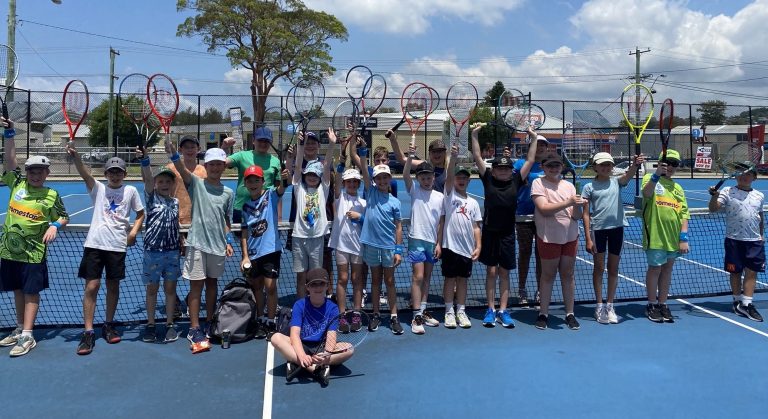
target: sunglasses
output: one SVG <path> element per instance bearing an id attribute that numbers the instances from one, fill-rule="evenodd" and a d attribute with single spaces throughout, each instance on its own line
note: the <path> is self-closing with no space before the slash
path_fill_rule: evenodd
<path id="1" fill-rule="evenodd" d="M 558 168 L 563 166 L 562 163 L 549 163 L 543 166 L 546 168 Z"/>
<path id="2" fill-rule="evenodd" d="M 326 283 L 324 282 L 315 281 L 308 284 L 307 283 L 307 287 L 313 288 L 324 287 L 326 286 Z"/>
<path id="3" fill-rule="evenodd" d="M 665 163 L 669 166 L 676 168 L 679 166 L 680 162 L 676 160 L 665 160 L 661 162 L 664 163 Z"/>

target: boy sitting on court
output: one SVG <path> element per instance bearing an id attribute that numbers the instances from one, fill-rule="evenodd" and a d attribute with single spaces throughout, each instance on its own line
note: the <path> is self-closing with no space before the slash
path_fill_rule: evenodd
<path id="1" fill-rule="evenodd" d="M 3 184 L 8 186 L 10 194 L 5 221 L 0 234 L 0 291 L 13 291 L 16 311 L 17 327 L 0 341 L 0 346 L 13 346 L 10 351 L 10 357 L 23 356 L 36 346 L 32 331 L 40 302 L 40 292 L 49 286 L 46 255 L 48 245 L 54 241 L 60 228 L 68 223 L 68 216 L 59 193 L 43 185 L 49 173 L 50 160 L 43 156 L 31 156 L 25 163 L 25 177 L 17 165 L 13 123 L 1 118 L 4 126 L 4 172 L 2 178 Z"/>
<path id="2" fill-rule="evenodd" d="M 307 296 L 295 302 L 292 311 L 289 336 L 277 333 L 271 337 L 271 344 L 286 360 L 286 379 L 290 382 L 302 368 L 310 372 L 322 386 L 328 386 L 330 366 L 342 364 L 353 355 L 353 347 L 346 351 L 328 356 L 322 356 L 320 345 L 336 340 L 333 336 L 326 336 L 326 333 L 336 335 L 338 328 L 339 307 L 324 295 L 328 280 L 327 272 L 321 268 L 315 268 L 306 272 L 306 292 Z"/>
<path id="3" fill-rule="evenodd" d="M 204 161 L 207 177 L 203 180 L 192 174 L 185 166 L 176 148 L 170 140 L 166 139 L 165 148 L 188 190 L 192 201 L 192 222 L 188 233 L 186 255 L 182 273 L 183 278 L 190 281 L 189 303 L 190 327 L 187 337 L 191 344 L 192 353 L 196 353 L 209 350 L 210 346 L 206 334 L 201 328 L 199 323 L 200 305 L 203 286 L 206 290 L 206 320 L 209 324 L 214 313 L 217 300 L 217 279 L 223 274 L 226 257 L 232 257 L 234 239 L 232 235 L 230 221 L 233 209 L 233 190 L 221 184 L 221 176 L 226 167 L 226 154 L 221 148 L 211 148 L 206 151 Z"/>
<path id="4" fill-rule="evenodd" d="M 434 168 L 429 162 L 423 161 L 416 166 L 416 176 L 417 182 L 415 186 L 410 173 L 413 159 L 417 148 L 412 144 L 409 149 L 409 154 L 404 166 L 403 177 L 406 190 L 411 198 L 411 226 L 409 234 L 408 253 L 408 260 L 412 265 L 413 271 L 411 289 L 411 299 L 413 314 L 413 319 L 411 325 L 413 334 L 425 334 L 424 325 L 435 327 L 439 325 L 438 321 L 425 311 L 426 307 L 430 281 L 434 265 L 440 257 L 441 249 L 438 240 L 438 231 L 442 229 L 442 225 L 444 213 L 443 203 L 444 195 L 440 192 L 433 190 L 433 185 L 435 178 Z"/>
<path id="5" fill-rule="evenodd" d="M 137 148 L 136 155 L 140 160 L 146 207 L 146 225 L 144 235 L 143 279 L 146 286 L 147 323 L 142 334 L 142 341 L 153 344 L 157 339 L 157 332 L 155 324 L 155 312 L 160 280 L 163 280 L 165 296 L 166 322 L 166 331 L 163 341 L 167 343 L 178 340 L 178 332 L 173 323 L 176 304 L 176 283 L 181 274 L 180 269 L 179 200 L 172 196 L 176 189 L 176 174 L 166 167 L 161 167 L 153 177 L 150 158 L 141 148 Z"/>
<path id="6" fill-rule="evenodd" d="M 249 193 L 249 199 L 242 205 L 241 244 L 242 251 L 241 270 L 245 272 L 254 294 L 258 315 L 260 315 L 256 333 L 257 338 L 267 337 L 267 330 L 274 330 L 278 299 L 277 292 L 277 282 L 280 272 L 280 261 L 282 246 L 278 229 L 278 204 L 285 191 L 282 182 L 276 182 L 274 186 L 265 184 L 264 170 L 259 165 L 252 165 L 244 171 L 244 185 Z M 266 291 L 267 316 L 263 317 Z M 287 180 L 288 174 L 287 168 L 282 175 Z"/>
<path id="7" fill-rule="evenodd" d="M 108 343 L 113 344 L 120 342 L 121 338 L 112 323 L 118 304 L 120 280 L 125 279 L 125 260 L 127 247 L 135 244 L 137 234 L 141 229 L 144 218 L 144 209 L 136 187 L 122 184 L 127 174 L 125 161 L 117 157 L 110 158 L 105 164 L 104 169 L 107 185 L 97 182 L 83 163 L 73 143 L 69 142 L 66 151 L 73 157 L 76 169 L 84 180 L 94 208 L 90 227 L 85 241 L 83 255 L 77 275 L 85 280 L 85 291 L 83 299 L 84 332 L 78 345 L 77 354 L 86 355 L 91 353 L 95 345 L 95 336 L 93 328 L 94 316 L 102 272 L 106 271 L 106 317 L 102 329 L 102 336 Z M 132 209 L 137 214 L 132 227 L 128 220 Z"/>

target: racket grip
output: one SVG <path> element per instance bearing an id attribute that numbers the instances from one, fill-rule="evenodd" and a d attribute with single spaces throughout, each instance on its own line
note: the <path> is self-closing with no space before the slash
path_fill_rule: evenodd
<path id="1" fill-rule="evenodd" d="M 635 153 L 636 155 L 640 155 L 641 153 L 641 146 L 639 142 L 636 142 L 635 147 Z"/>
<path id="2" fill-rule="evenodd" d="M 287 179 L 282 179 L 282 184 L 283 188 L 287 188 L 289 185 L 289 180 Z M 281 169 L 281 174 L 280 174 L 282 177 L 282 172 L 284 171 L 286 167 L 285 163 L 281 161 L 280 165 Z"/>
<path id="3" fill-rule="evenodd" d="M 391 131 L 396 131 L 405 121 L 405 119 L 401 119 L 400 121 L 391 128 Z M 386 133 L 385 136 L 386 138 L 390 138 L 391 134 L 390 133 Z"/>
<path id="4" fill-rule="evenodd" d="M 2 105 L 2 116 L 7 120 L 9 116 L 7 106 L 5 102 L 3 102 Z"/>
<path id="5" fill-rule="evenodd" d="M 714 187 L 715 190 L 719 190 L 721 186 L 722 186 L 725 181 L 725 179 L 721 179 Z"/>
<path id="6" fill-rule="evenodd" d="M 415 134 L 412 134 L 411 140 L 410 143 L 410 147 L 415 147 L 416 143 L 416 138 Z"/>

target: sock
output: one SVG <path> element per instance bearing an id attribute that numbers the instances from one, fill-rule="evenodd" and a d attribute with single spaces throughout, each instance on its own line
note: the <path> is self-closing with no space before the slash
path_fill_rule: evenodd
<path id="1" fill-rule="evenodd" d="M 613 303 L 607 303 L 606 306 L 607 309 L 609 310 L 613 309 L 613 305 L 614 307 Z"/>
<path id="2" fill-rule="evenodd" d="M 426 310 L 427 304 L 425 301 L 423 302 L 421 302 L 420 305 L 419 311 L 422 312 Z"/>
<path id="3" fill-rule="evenodd" d="M 445 306 L 445 310 L 446 314 L 453 313 L 454 313 L 454 308 L 452 304 L 446 304 Z"/>
<path id="4" fill-rule="evenodd" d="M 32 330 L 22 330 L 22 332 L 21 336 L 30 337 L 32 337 Z"/>
<path id="5" fill-rule="evenodd" d="M 421 316 L 423 312 L 421 309 L 413 309 L 412 312 L 414 317 L 417 316 Z"/>
<path id="6" fill-rule="evenodd" d="M 749 306 L 751 303 L 752 305 L 753 297 L 750 297 L 743 295 L 741 297 L 741 304 L 745 307 Z"/>
<path id="7" fill-rule="evenodd" d="M 575 314 L 572 312 L 569 313 L 566 313 L 566 317 L 573 315 Z"/>
<path id="8" fill-rule="evenodd" d="M 390 314 L 391 319 L 392 318 L 396 318 L 397 316 L 397 314 Z"/>
<path id="9" fill-rule="evenodd" d="M 458 312 L 464 312 L 465 310 L 465 305 L 461 304 L 460 304 L 458 305 L 457 306 Z"/>
<path id="10" fill-rule="evenodd" d="M 733 294 L 732 297 L 734 302 L 738 302 L 741 301 L 742 296 L 738 294 Z"/>
<path id="11" fill-rule="evenodd" d="M 602 310 L 604 306 L 605 305 L 601 302 L 602 303 L 598 303 L 596 309 L 597 307 L 598 311 Z"/>

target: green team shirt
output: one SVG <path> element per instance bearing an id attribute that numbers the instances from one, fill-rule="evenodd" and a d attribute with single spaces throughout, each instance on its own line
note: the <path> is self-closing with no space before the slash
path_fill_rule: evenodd
<path id="1" fill-rule="evenodd" d="M 29 186 L 26 179 L 22 177 L 20 169 L 14 171 L 6 172 L 2 175 L 2 180 L 11 190 L 7 213 L 0 238 L 0 258 L 27 263 L 41 263 L 45 256 L 46 246 L 41 239 L 49 227 L 49 223 L 68 216 L 60 196 L 57 191 L 47 187 L 38 188 Z"/>
<path id="2" fill-rule="evenodd" d="M 690 216 L 684 191 L 681 185 L 666 177 L 661 177 L 654 189 L 653 197 L 643 199 L 643 249 L 650 249 L 665 250 L 670 252 L 679 250 L 679 238 L 683 219 L 689 220 Z M 642 180 L 641 189 L 650 181 L 651 174 L 647 173 Z"/>
<path id="3" fill-rule="evenodd" d="M 258 154 L 251 150 L 245 150 L 236 153 L 230 156 L 231 166 L 237 168 L 238 174 L 238 181 L 235 198 L 234 209 L 241 210 L 244 203 L 250 201 L 250 194 L 244 185 L 243 175 L 247 168 L 254 165 L 261 167 L 264 172 L 264 182 L 265 188 L 273 186 L 276 179 L 280 179 L 280 162 L 278 158 L 270 154 Z"/>

